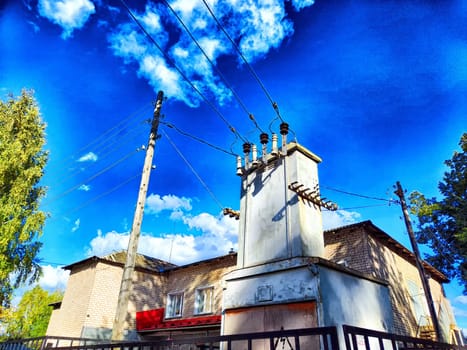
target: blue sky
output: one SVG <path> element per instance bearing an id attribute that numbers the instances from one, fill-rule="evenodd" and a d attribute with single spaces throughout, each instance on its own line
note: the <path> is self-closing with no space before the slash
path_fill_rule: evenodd
<path id="1" fill-rule="evenodd" d="M 172 8 L 217 68 L 211 66 L 164 1 L 127 1 L 129 8 L 157 44 L 151 42 L 131 18 L 121 1 L 62 0 L 12 1 L 0 2 L 0 93 L 3 98 L 9 93 L 19 94 L 22 88 L 33 88 L 47 127 L 47 148 L 51 155 L 42 184 L 49 188 L 41 208 L 50 213 L 41 240 L 45 243 L 41 252 L 45 274 L 41 285 L 50 288 L 63 288 L 67 276 L 59 267 L 85 258 L 125 248 L 136 202 L 145 151 L 137 150 L 146 144 L 156 91 L 163 90 L 167 98 L 163 105 L 164 120 L 193 138 L 163 124 L 157 143 L 140 243 L 140 252 L 177 263 L 186 263 L 227 253 L 230 248 L 236 248 L 237 222 L 220 215 L 221 207 L 239 208 L 239 180 L 235 174 L 235 158 L 227 153 L 241 153 L 242 141 L 229 129 L 230 125 L 245 139 L 258 143 L 259 131 L 247 116 L 253 112 L 260 129 L 278 131 L 279 122 L 270 100 L 200 0 L 170 0 Z M 338 203 L 342 211 L 323 214 L 326 229 L 368 219 L 410 248 L 399 206 L 388 203 L 395 198 L 393 186 L 399 180 L 408 192 L 418 190 L 430 196 L 437 196 L 437 184 L 445 170 L 443 161 L 450 158 L 467 126 L 467 1 L 309 1 L 207 1 L 251 65 L 294 133 L 290 135 L 323 159 L 319 172 L 322 195 Z M 467 329 L 467 298 L 455 281 L 445 287 L 461 327 Z M 338 192 L 333 189 L 387 200 L 370 199 Z M 180 72 L 203 94 L 198 95 Z M 201 138 L 209 144 L 198 142 L 193 137 Z"/>

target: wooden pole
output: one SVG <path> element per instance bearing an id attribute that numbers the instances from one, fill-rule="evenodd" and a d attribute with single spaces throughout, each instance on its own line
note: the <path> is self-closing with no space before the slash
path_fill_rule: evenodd
<path id="1" fill-rule="evenodd" d="M 163 92 L 159 91 L 157 97 L 151 128 L 140 185 L 136 208 L 126 256 L 126 260 L 123 272 L 120 289 L 117 308 L 112 330 L 112 340 L 119 341 L 124 339 L 125 322 L 128 314 L 128 303 L 130 294 L 132 290 L 132 279 L 136 260 L 137 250 L 146 198 L 147 191 L 151 172 L 155 145 L 157 137 L 161 107 L 162 108 Z"/>
<path id="2" fill-rule="evenodd" d="M 405 198 L 404 192 L 401 185 L 399 181 L 397 181 L 395 194 L 400 198 L 400 202 L 404 218 L 405 223 L 412 247 L 416 260 L 416 264 L 420 277 L 431 317 L 435 332 L 437 340 L 439 342 L 443 341 L 435 308 L 428 279 L 427 279 L 418 247 L 412 227 Z"/>

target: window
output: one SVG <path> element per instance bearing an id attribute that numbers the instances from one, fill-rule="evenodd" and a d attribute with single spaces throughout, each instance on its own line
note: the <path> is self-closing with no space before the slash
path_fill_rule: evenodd
<path id="1" fill-rule="evenodd" d="M 167 304 L 166 313 L 165 317 L 168 318 L 177 317 L 181 317 L 182 315 L 183 303 L 183 293 L 181 292 L 179 293 L 172 293 L 168 294 L 167 299 Z"/>
<path id="2" fill-rule="evenodd" d="M 196 290 L 195 295 L 195 314 L 199 314 L 212 313 L 213 311 L 214 288 L 212 287 L 207 287 L 203 288 L 200 288 Z"/>
<path id="3" fill-rule="evenodd" d="M 417 326 L 425 326 L 429 325 L 430 317 L 427 308 L 427 302 L 422 288 L 421 288 L 412 280 L 407 281 L 408 288 L 412 302 L 414 312 L 414 316 L 417 322 Z"/>

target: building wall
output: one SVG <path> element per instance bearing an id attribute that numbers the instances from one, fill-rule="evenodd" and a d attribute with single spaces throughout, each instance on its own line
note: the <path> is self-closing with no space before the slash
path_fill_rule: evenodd
<path id="1" fill-rule="evenodd" d="M 393 325 L 395 333 L 416 336 L 419 329 L 415 299 L 410 290 L 418 289 L 422 291 L 417 269 L 414 265 L 389 248 L 382 242 L 367 233 L 362 226 L 325 232 L 325 252 L 326 258 L 337 263 L 341 262 L 353 269 L 389 282 L 389 297 L 393 312 Z M 78 336 L 109 338 L 115 312 L 123 267 L 100 262 L 73 266 L 60 310 L 54 309 L 46 335 L 80 337 Z M 236 269 L 236 254 L 227 256 L 178 268 L 164 273 L 152 273 L 139 270 L 135 271 L 134 290 L 130 298 L 127 327 L 135 334 L 135 312 L 144 311 L 166 307 L 168 293 L 183 291 L 184 297 L 182 318 L 194 317 L 195 292 L 198 287 L 214 287 L 214 314 L 220 315 L 222 311 L 222 298 L 228 296 L 229 291 L 224 291 L 222 283 L 223 276 Z M 455 327 L 455 320 L 450 306 L 444 295 L 442 285 L 430 278 L 430 284 L 436 307 L 440 314 L 440 322 L 447 341 L 452 337 L 451 327 Z"/>
<path id="2" fill-rule="evenodd" d="M 166 274 L 149 274 L 143 271 L 136 271 L 134 281 L 133 292 L 130 297 L 129 308 L 129 314 L 131 317 L 128 326 L 132 329 L 136 329 L 135 316 L 137 311 L 146 311 L 164 307 L 165 298 L 167 291 L 168 278 Z"/>
<path id="3" fill-rule="evenodd" d="M 389 282 L 390 300 L 393 312 L 393 324 L 395 333 L 417 337 L 421 335 L 422 326 L 427 325 L 429 314 L 423 295 L 423 289 L 417 267 L 376 238 L 369 234 L 363 226 L 325 232 L 326 257 L 330 260 L 336 262 L 344 260 L 348 267 L 371 275 L 375 277 Z M 445 297 L 442 284 L 430 278 L 430 286 L 435 306 L 438 312 L 442 329 L 446 341 L 450 339 L 451 333 L 450 328 L 455 325 L 454 317 L 448 301 Z"/>
<path id="4" fill-rule="evenodd" d="M 387 280 L 389 284 L 390 293 L 393 312 L 395 333 L 405 335 L 416 336 L 417 332 L 417 324 L 418 322 L 416 318 L 407 284 L 412 281 L 419 285 L 419 278 L 417 269 L 413 265 L 373 238 L 369 236 L 370 255 L 374 262 L 372 265 L 372 275 Z"/>
<path id="5" fill-rule="evenodd" d="M 95 286 L 96 263 L 76 267 L 70 274 L 66 290 L 61 304 L 61 308 L 54 311 L 50 320 L 46 334 L 50 336 L 59 336 L 78 337 L 82 336 L 82 329 L 85 322 L 89 307 L 91 295 Z"/>
<path id="6" fill-rule="evenodd" d="M 293 191 L 286 189 L 290 184 L 295 182 L 312 191 L 318 183 L 317 163 L 321 162 L 317 156 L 292 142 L 287 148 L 288 156 L 284 157 L 269 157 L 266 165 L 251 171 L 246 175 L 242 177 L 238 249 L 238 267 L 242 268 L 273 261 L 302 256 L 315 256 L 322 257 L 324 252 L 322 232 L 322 218 L 319 206 L 302 199 Z"/>
<path id="7" fill-rule="evenodd" d="M 102 262 L 98 262 L 95 268 L 95 285 L 90 296 L 90 301 L 85 320 L 83 324 L 82 336 L 92 338 L 103 338 L 108 339 L 111 335 L 111 330 L 115 316 L 117 302 L 123 269 L 119 266 L 112 265 Z"/>
<path id="8" fill-rule="evenodd" d="M 345 230 L 326 231 L 324 236 L 325 250 L 325 258 L 335 262 L 354 269 L 363 273 L 370 274 L 373 273 L 367 236 L 361 227 L 356 227 Z"/>
<path id="9" fill-rule="evenodd" d="M 195 292 L 197 288 L 210 286 L 214 287 L 214 293 L 213 314 L 221 315 L 222 307 L 222 276 L 236 268 L 236 254 L 207 263 L 201 263 L 178 269 L 168 272 L 166 289 L 164 295 L 163 306 L 166 306 L 166 297 L 168 293 L 177 292 L 184 292 L 183 303 L 183 308 L 182 317 L 191 317 L 195 316 Z"/>
<path id="10" fill-rule="evenodd" d="M 320 291 L 323 322 L 322 326 L 337 326 L 339 339 L 341 348 L 345 348 L 345 344 L 342 327 L 344 324 L 386 332 L 392 332 L 394 331 L 389 288 L 384 284 L 365 278 L 354 276 L 348 273 L 323 266 L 319 266 L 319 271 L 320 281 L 319 285 Z"/>
<path id="11" fill-rule="evenodd" d="M 115 315 L 120 286 L 123 270 L 123 266 L 99 262 L 79 267 L 73 267 L 60 309 L 54 310 L 48 326 L 47 335 L 109 339 Z M 130 297 L 127 322 L 124 328 L 132 330 L 136 329 L 135 320 L 136 311 L 146 310 L 163 307 L 166 283 L 167 278 L 163 275 L 136 270 L 134 276 L 133 292 Z M 127 337 L 135 338 L 135 331 Z"/>

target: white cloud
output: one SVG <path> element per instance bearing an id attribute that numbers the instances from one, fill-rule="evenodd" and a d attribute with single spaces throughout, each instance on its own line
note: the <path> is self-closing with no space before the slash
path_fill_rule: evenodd
<path id="1" fill-rule="evenodd" d="M 138 246 L 138 252 L 150 256 L 162 259 L 177 264 L 185 264 L 227 254 L 231 248 L 237 249 L 237 241 L 238 222 L 231 218 L 223 216 L 216 217 L 206 213 L 199 214 L 201 215 L 186 217 L 181 217 L 182 221 L 187 224 L 188 229 L 195 229 L 201 231 L 201 234 L 166 234 L 159 237 L 155 237 L 145 233 L 141 234 Z M 114 231 L 103 234 L 99 231 L 96 237 L 91 240 L 87 255 L 103 256 L 112 252 L 127 249 L 129 237 L 128 232 L 122 233 L 118 233 Z"/>
<path id="2" fill-rule="evenodd" d="M 38 283 L 42 288 L 51 291 L 60 290 L 64 291 L 65 290 L 69 275 L 69 271 L 65 270 L 60 267 L 53 267 L 50 265 L 42 266 L 42 270 L 43 274 L 40 279 Z"/>
<path id="3" fill-rule="evenodd" d="M 161 5 L 148 4 L 143 13 L 131 10 L 154 39 L 158 45 L 170 58 L 165 57 L 154 44 L 148 40 L 135 23 L 129 22 L 119 26 L 108 38 L 115 55 L 123 57 L 125 63 L 136 63 L 138 67 L 138 75 L 146 78 L 155 90 L 163 90 L 172 98 L 180 100 L 193 107 L 198 107 L 201 98 L 184 79 L 178 70 L 174 66 L 173 62 L 205 97 L 214 97 L 221 106 L 233 96 L 221 81 L 213 68 L 173 14 L 171 10 Z M 250 63 L 266 55 L 271 49 L 278 48 L 285 38 L 293 34 L 293 24 L 286 14 L 284 0 L 226 0 L 224 1 L 209 1 L 210 7 L 231 37 L 237 43 L 243 54 Z M 183 0 L 171 1 L 171 6 L 199 43 L 211 61 L 215 64 L 220 57 L 229 55 L 238 56 L 232 44 L 224 34 L 201 1 Z M 297 11 L 313 4 L 313 0 L 293 0 L 292 4 Z M 176 33 L 171 38 L 170 42 L 167 33 Z"/>
<path id="4" fill-rule="evenodd" d="M 463 304 L 467 305 L 467 296 L 465 295 L 459 295 L 461 296 L 457 296 L 454 300 L 454 302 L 461 304 Z"/>
<path id="5" fill-rule="evenodd" d="M 184 197 L 179 197 L 170 194 L 162 196 L 162 197 L 158 194 L 152 194 L 147 197 L 146 202 L 146 212 L 149 214 L 157 214 L 164 210 L 178 211 L 182 210 L 189 211 L 192 209 L 191 203 L 191 199 Z"/>
<path id="6" fill-rule="evenodd" d="M 78 218 L 74 223 L 74 225 L 71 230 L 71 232 L 75 232 L 79 229 L 80 225 L 80 219 Z"/>
<path id="7" fill-rule="evenodd" d="M 39 0 L 38 6 L 39 14 L 47 19 L 63 28 L 62 37 L 64 39 L 71 37 L 74 30 L 82 28 L 88 20 L 91 15 L 95 12 L 95 7 L 92 1 L 88 0 Z"/>
<path id="8" fill-rule="evenodd" d="M 88 153 L 80 157 L 77 161 L 80 162 L 96 162 L 98 160 L 98 156 L 94 153 L 92 152 L 88 152 Z"/>
<path id="9" fill-rule="evenodd" d="M 314 4 L 314 0 L 292 0 L 292 4 L 297 12 L 298 11 L 299 11 L 306 7 L 308 7 Z"/>
<path id="10" fill-rule="evenodd" d="M 268 53 L 271 48 L 277 48 L 281 43 L 284 38 L 293 34 L 293 25 L 291 21 L 285 18 L 284 2 L 275 0 L 264 0 L 266 1 L 250 2 L 245 1 L 240 4 L 238 9 L 242 20 L 239 24 L 234 24 L 237 36 L 241 38 L 239 46 L 246 59 L 250 62 Z"/>
<path id="11" fill-rule="evenodd" d="M 238 225 L 236 220 L 232 220 L 228 217 L 223 215 L 219 217 L 216 217 L 210 214 L 206 213 L 202 213 L 195 216 L 186 216 L 182 218 L 183 222 L 188 225 L 189 229 L 197 229 L 201 231 L 206 234 L 215 233 L 219 238 L 236 239 L 238 232 Z"/>
<path id="12" fill-rule="evenodd" d="M 25 292 L 33 288 L 38 285 L 42 288 L 50 292 L 59 291 L 65 291 L 69 276 L 69 271 L 65 270 L 60 267 L 54 267 L 50 265 L 42 265 L 42 274 L 38 281 L 38 282 L 31 284 L 33 285 L 22 286 L 14 290 L 13 297 L 11 302 L 12 306 L 17 306 L 21 300 Z"/>
<path id="13" fill-rule="evenodd" d="M 467 311 L 466 309 L 462 309 L 457 307 L 452 307 L 454 315 L 457 317 L 467 317 Z"/>
<path id="14" fill-rule="evenodd" d="M 323 229 L 326 230 L 330 229 L 344 226 L 352 224 L 358 222 L 361 216 L 358 212 L 354 212 L 343 210 L 336 211 L 322 211 L 323 225 Z"/>
<path id="15" fill-rule="evenodd" d="M 97 236 L 92 239 L 90 243 L 90 247 L 86 253 L 89 256 L 102 256 L 113 252 L 122 250 L 126 250 L 128 246 L 129 237 L 128 233 L 120 233 L 113 231 L 107 233 L 103 235 L 101 230 L 98 229 Z"/>
<path id="16" fill-rule="evenodd" d="M 110 17 L 103 20 L 99 19 L 97 25 L 103 28 L 116 28 L 107 36 L 114 54 L 123 58 L 125 64 L 136 63 L 138 76 L 145 78 L 156 91 L 163 90 L 173 99 L 177 99 L 192 107 L 197 107 L 202 99 L 185 79 L 183 75 L 207 98 L 214 98 L 221 105 L 232 98 L 232 93 L 225 86 L 202 53 L 182 27 L 170 9 L 164 5 L 148 2 L 143 12 L 131 9 L 135 17 L 157 44 L 150 41 L 135 22 L 131 20 L 118 26 L 112 25 L 120 11 L 118 7 L 106 6 Z M 208 1 L 211 9 L 233 39 L 238 45 L 242 53 L 250 63 L 265 56 L 271 49 L 278 48 L 285 39 L 293 34 L 293 23 L 287 16 L 285 9 L 285 0 L 227 0 L 223 1 Z M 211 61 L 216 64 L 219 57 L 229 55 L 238 56 L 233 46 L 201 1 L 183 0 L 175 0 L 170 2 L 173 9 L 199 43 Z M 94 3 L 90 0 L 38 0 L 38 9 L 40 15 L 63 28 L 62 37 L 66 39 L 72 36 L 74 30 L 82 28 L 96 11 Z M 294 8 L 297 12 L 313 4 L 314 0 L 291 0 Z M 169 56 L 168 58 L 160 52 L 159 48 Z M 175 33 L 169 39 L 168 33 Z M 239 59 L 240 64 L 244 64 L 243 60 Z"/>
<path id="17" fill-rule="evenodd" d="M 35 33 L 39 32 L 40 31 L 40 27 L 34 22 L 32 21 L 28 21 L 28 22 L 32 27 Z"/>
<path id="18" fill-rule="evenodd" d="M 86 192 L 90 191 L 91 187 L 91 186 L 83 184 L 83 185 L 80 186 L 79 185 L 78 190 Z"/>

